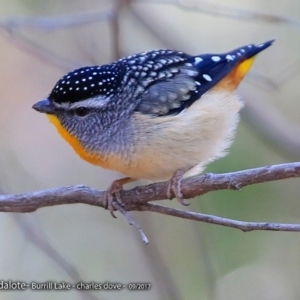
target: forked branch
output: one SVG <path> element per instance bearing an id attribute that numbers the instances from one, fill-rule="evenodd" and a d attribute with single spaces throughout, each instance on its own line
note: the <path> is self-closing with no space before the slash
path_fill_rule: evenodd
<path id="1" fill-rule="evenodd" d="M 216 216 L 203 214 L 190 211 L 185 211 L 148 203 L 155 200 L 162 200 L 167 198 L 167 182 L 160 182 L 121 192 L 122 199 L 124 203 L 124 208 L 118 207 L 121 212 L 135 228 L 139 230 L 146 243 L 147 239 L 139 225 L 126 212 L 135 210 L 138 211 L 151 211 L 182 218 L 216 224 L 239 229 L 244 231 L 261 230 L 284 231 L 300 231 L 300 224 L 288 224 L 260 222 L 246 222 L 228 219 Z M 239 190 L 243 187 L 254 184 L 292 178 L 300 177 L 300 162 L 268 166 L 240 171 L 221 174 L 207 174 L 183 180 L 182 185 L 182 192 L 185 198 L 188 199 L 196 197 L 212 191 L 226 189 Z M 45 207 L 58 205 L 79 203 L 103 207 L 105 192 L 79 185 L 77 186 L 57 188 L 23 194 L 0 195 L 0 212 L 32 212 L 40 208 Z"/>

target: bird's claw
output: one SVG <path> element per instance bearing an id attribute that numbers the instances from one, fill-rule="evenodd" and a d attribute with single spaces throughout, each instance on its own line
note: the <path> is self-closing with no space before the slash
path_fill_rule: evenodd
<path id="1" fill-rule="evenodd" d="M 121 192 L 123 189 L 123 185 L 132 181 L 134 180 L 126 176 L 126 178 L 122 178 L 114 181 L 107 190 L 105 194 L 104 204 L 104 208 L 109 210 L 111 215 L 115 218 L 116 218 L 114 212 L 117 208 L 113 205 L 115 200 L 120 206 L 124 207 L 124 204 L 121 197 Z"/>
<path id="2" fill-rule="evenodd" d="M 104 208 L 109 210 L 111 215 L 115 218 L 116 218 L 116 215 L 114 213 L 115 208 L 113 202 L 116 201 L 119 205 L 123 206 L 124 204 L 121 199 L 121 195 L 120 191 L 123 189 L 123 185 L 116 181 L 111 184 L 111 185 L 108 189 L 105 194 L 105 199 Z"/>
<path id="3" fill-rule="evenodd" d="M 190 205 L 183 197 L 181 190 L 181 185 L 183 177 L 183 176 L 186 172 L 186 170 L 184 169 L 179 169 L 181 170 L 177 170 L 169 181 L 168 183 L 167 194 L 168 197 L 171 201 L 175 196 L 182 205 L 186 206 Z"/>

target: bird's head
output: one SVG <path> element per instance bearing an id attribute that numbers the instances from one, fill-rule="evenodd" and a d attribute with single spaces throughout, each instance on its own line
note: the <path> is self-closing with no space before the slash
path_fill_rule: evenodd
<path id="1" fill-rule="evenodd" d="M 62 135 L 66 138 L 65 134 L 68 134 L 76 138 L 79 142 L 84 142 L 88 137 L 98 135 L 98 136 L 115 122 L 119 107 L 123 106 L 118 103 L 123 100 L 118 98 L 119 90 L 122 86 L 119 82 L 123 80 L 125 71 L 121 64 L 116 65 L 109 65 L 85 67 L 72 71 L 61 78 L 56 84 L 48 97 L 34 104 L 33 108 L 39 112 L 47 114 L 51 122 L 55 125 Z"/>

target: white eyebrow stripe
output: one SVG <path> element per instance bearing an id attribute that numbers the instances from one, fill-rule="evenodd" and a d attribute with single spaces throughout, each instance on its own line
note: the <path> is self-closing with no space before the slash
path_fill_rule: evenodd
<path id="1" fill-rule="evenodd" d="M 54 101 L 52 102 L 55 107 L 59 109 L 61 108 L 65 109 L 69 109 L 70 105 L 70 103 L 68 102 L 58 103 Z"/>
<path id="2" fill-rule="evenodd" d="M 69 107 L 71 109 L 75 109 L 80 107 L 95 108 L 101 108 L 107 104 L 109 100 L 109 98 L 95 97 L 96 98 L 92 98 L 85 100 L 80 101 L 73 103 L 71 103 Z"/>
<path id="3" fill-rule="evenodd" d="M 97 97 L 79 101 L 74 103 L 69 102 L 59 103 L 60 104 L 56 103 L 55 104 L 58 108 L 69 109 L 75 109 L 80 107 L 95 108 L 101 108 L 106 105 L 109 101 L 109 98 L 106 97 L 106 98 L 99 96 L 101 97 Z"/>

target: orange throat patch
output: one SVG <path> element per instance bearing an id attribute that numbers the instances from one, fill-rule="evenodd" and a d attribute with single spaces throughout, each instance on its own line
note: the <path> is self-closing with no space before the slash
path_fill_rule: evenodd
<path id="1" fill-rule="evenodd" d="M 72 147 L 79 156 L 83 159 L 94 165 L 99 165 L 105 168 L 106 166 L 105 160 L 104 160 L 97 154 L 92 152 L 88 152 L 88 150 L 83 147 L 83 146 L 77 138 L 69 133 L 62 125 L 60 121 L 56 116 L 51 114 L 47 114 L 47 116 L 50 121 L 56 128 L 59 133 Z"/>

